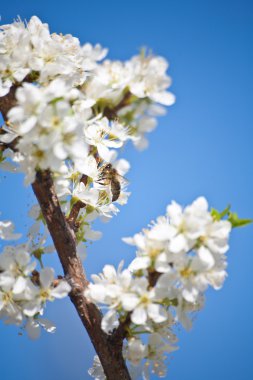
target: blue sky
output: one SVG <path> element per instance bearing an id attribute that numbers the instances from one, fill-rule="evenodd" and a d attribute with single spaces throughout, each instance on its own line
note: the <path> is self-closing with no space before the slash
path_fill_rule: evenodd
<path id="1" fill-rule="evenodd" d="M 127 264 L 134 256 L 134 250 L 121 242 L 121 237 L 132 235 L 148 224 L 151 219 L 163 213 L 168 203 L 173 199 L 186 205 L 199 195 L 205 195 L 212 206 L 221 209 L 230 202 L 241 217 L 253 217 L 252 195 L 253 191 L 252 151 L 253 129 L 253 2 L 244 0 L 216 1 L 179 0 L 133 1 L 80 1 L 9 1 L 2 4 L 1 11 L 2 23 L 10 23 L 17 15 L 28 19 L 35 14 L 49 24 L 52 32 L 70 33 L 80 38 L 81 42 L 100 43 L 110 49 L 109 57 L 113 59 L 126 59 L 137 53 L 140 47 L 148 46 L 157 54 L 165 56 L 171 63 L 169 72 L 173 79 L 172 91 L 177 95 L 177 102 L 159 122 L 157 130 L 150 135 L 150 148 L 141 154 L 130 147 L 123 153 L 131 162 L 132 168 L 129 174 L 131 197 L 127 206 L 123 207 L 121 213 L 108 224 L 99 226 L 104 234 L 104 239 L 91 245 L 85 266 L 88 274 L 100 271 L 105 263 L 117 264 L 123 257 Z M 228 278 L 222 291 L 208 291 L 206 306 L 199 314 L 190 333 L 179 329 L 179 339 L 180 350 L 174 353 L 169 365 L 168 380 L 238 380 L 251 380 L 253 376 L 252 358 L 253 314 L 252 298 L 253 280 L 252 274 L 253 262 L 252 236 L 253 226 L 243 229 L 234 231 L 228 256 Z M 93 350 L 70 302 L 66 300 L 49 305 L 46 316 L 56 322 L 58 328 L 55 335 L 43 334 L 41 339 L 35 342 L 29 341 L 26 336 L 18 336 L 17 328 L 0 326 L 1 348 L 1 380 L 56 380 L 85 380 L 89 378 L 87 372 L 93 356 Z M 25 207 L 33 202 L 31 191 L 22 189 L 22 178 L 1 174 L 0 180 L 2 217 L 15 219 L 18 230 L 25 233 L 26 215 Z M 55 265 L 59 267 L 55 257 Z"/>

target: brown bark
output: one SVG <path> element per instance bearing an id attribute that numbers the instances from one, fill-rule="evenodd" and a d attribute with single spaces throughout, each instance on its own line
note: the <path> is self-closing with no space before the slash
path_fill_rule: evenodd
<path id="1" fill-rule="evenodd" d="M 162 273 L 159 273 L 155 271 L 149 271 L 148 276 L 149 283 L 150 287 L 155 287 L 156 284 L 161 274 Z"/>
<path id="2" fill-rule="evenodd" d="M 111 120 L 117 119 L 117 112 L 121 110 L 121 109 L 129 104 L 129 101 L 132 95 L 131 92 L 127 91 L 122 100 L 113 108 L 106 107 L 104 110 L 103 115 L 107 117 L 110 121 Z"/>
<path id="3" fill-rule="evenodd" d="M 83 208 L 87 205 L 81 201 L 77 201 L 72 207 L 69 215 L 67 219 L 68 222 L 71 227 L 74 231 L 77 231 L 80 226 L 80 225 L 77 221 L 78 216 L 81 208 Z"/>
<path id="4" fill-rule="evenodd" d="M 72 288 L 71 292 L 69 296 L 81 320 L 83 325 L 86 329 L 103 367 L 107 380 L 130 380 L 130 376 L 124 359 L 122 353 L 123 340 L 125 336 L 123 324 L 111 335 L 107 335 L 101 328 L 102 315 L 98 308 L 84 296 L 84 291 L 88 285 L 88 281 L 85 275 L 82 264 L 76 253 L 76 247 L 75 234 L 71 224 L 66 219 L 61 209 L 54 187 L 52 178 L 49 171 L 39 171 L 32 186 L 39 203 L 64 271 L 65 277 Z M 8 95 L 0 98 L 0 111 L 6 121 L 8 110 L 15 105 L 15 92 L 16 88 L 13 87 Z M 77 216 L 76 214 L 73 219 L 75 220 Z"/>
<path id="5" fill-rule="evenodd" d="M 0 110 L 5 121 L 6 119 L 7 121 L 7 114 L 10 109 L 11 108 L 16 105 L 15 93 L 17 88 L 16 86 L 12 86 L 8 94 L 2 97 L 0 97 Z"/>
<path id="6" fill-rule="evenodd" d="M 116 333 L 111 335 L 105 334 L 101 328 L 101 322 L 102 316 L 98 308 L 87 300 L 84 295 L 84 291 L 87 287 L 88 283 L 81 262 L 76 254 L 75 236 L 73 231 L 63 215 L 61 208 L 54 189 L 52 177 L 48 171 L 37 173 L 35 181 L 32 186 L 41 208 L 43 215 L 45 219 L 63 268 L 65 276 L 72 288 L 70 298 L 74 305 L 83 324 L 89 335 L 102 364 L 108 380 L 114 380 L 119 379 L 126 380 L 130 379 L 122 354 L 123 334 Z"/>

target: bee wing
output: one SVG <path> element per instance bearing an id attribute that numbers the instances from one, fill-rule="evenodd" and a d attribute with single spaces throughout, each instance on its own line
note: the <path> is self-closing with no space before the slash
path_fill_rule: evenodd
<path id="1" fill-rule="evenodd" d="M 129 185 L 130 182 L 124 177 L 117 173 L 116 177 L 117 179 L 120 183 L 122 187 L 127 187 L 125 186 Z"/>

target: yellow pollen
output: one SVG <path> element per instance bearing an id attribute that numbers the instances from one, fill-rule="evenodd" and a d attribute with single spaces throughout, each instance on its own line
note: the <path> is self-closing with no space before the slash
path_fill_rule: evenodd
<path id="1" fill-rule="evenodd" d="M 60 120 L 58 116 L 54 116 L 52 119 L 52 123 L 54 127 L 55 126 L 59 125 L 60 121 Z"/>
<path id="2" fill-rule="evenodd" d="M 44 289 L 43 288 L 40 292 L 40 297 L 44 300 L 46 300 L 50 298 L 50 294 L 48 290 Z"/>
<path id="3" fill-rule="evenodd" d="M 179 225 L 178 230 L 180 233 L 184 233 L 185 231 L 185 223 L 183 220 L 182 223 Z"/>
<path id="4" fill-rule="evenodd" d="M 182 277 L 189 278 L 193 273 L 192 269 L 191 268 L 187 268 L 187 267 L 183 269 L 180 271 L 180 273 Z"/>
<path id="5" fill-rule="evenodd" d="M 12 293 L 11 291 L 9 292 L 4 293 L 3 298 L 3 302 L 5 303 L 9 303 L 12 299 Z"/>
<path id="6" fill-rule="evenodd" d="M 79 175 L 79 173 L 75 172 L 77 173 L 72 173 L 70 177 L 70 178 L 72 181 L 76 181 L 78 179 Z"/>
<path id="7" fill-rule="evenodd" d="M 201 244 L 205 243 L 206 239 L 206 237 L 205 236 L 201 236 L 199 237 L 199 241 Z"/>
<path id="8" fill-rule="evenodd" d="M 156 258 L 161 252 L 161 250 L 159 249 L 151 249 L 149 252 L 149 256 L 152 258 Z"/>
<path id="9" fill-rule="evenodd" d="M 140 300 L 142 304 L 146 304 L 150 303 L 150 302 L 149 298 L 145 295 L 143 295 Z"/>
<path id="10" fill-rule="evenodd" d="M 64 133 L 63 140 L 66 144 L 67 143 L 69 142 L 70 144 L 74 136 L 74 134 L 72 133 L 66 133 L 65 135 Z"/>
<path id="11" fill-rule="evenodd" d="M 34 152 L 33 155 L 35 158 L 42 159 L 44 156 L 44 152 L 40 150 L 38 150 Z"/>

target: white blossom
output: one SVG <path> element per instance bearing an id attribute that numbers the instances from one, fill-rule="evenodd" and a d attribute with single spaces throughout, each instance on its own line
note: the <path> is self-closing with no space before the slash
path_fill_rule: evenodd
<path id="1" fill-rule="evenodd" d="M 128 360 L 135 366 L 139 364 L 142 359 L 146 357 L 148 351 L 147 346 L 145 346 L 140 339 L 136 338 L 130 338 L 128 342 L 127 343 L 126 355 L 125 355 L 127 360 Z"/>
<path id="2" fill-rule="evenodd" d="M 14 231 L 14 226 L 12 222 L 10 221 L 0 221 L 0 239 L 7 240 L 15 240 L 20 238 L 21 236 L 21 234 L 16 233 L 12 232 Z"/>
<path id="3" fill-rule="evenodd" d="M 92 276 L 93 281 L 84 294 L 93 302 L 108 307 L 102 321 L 102 329 L 110 335 L 118 326 L 120 322 L 128 318 L 129 322 L 127 342 L 125 346 L 125 356 L 132 366 L 131 373 L 142 374 L 142 379 L 150 379 L 150 374 L 154 373 L 160 377 L 164 377 L 166 373 L 165 361 L 169 353 L 177 349 L 175 345 L 177 339 L 172 330 L 174 324 L 179 321 L 185 329 L 190 329 L 192 324 L 192 314 L 201 309 L 204 302 L 204 293 L 210 284 L 215 290 L 220 288 L 226 276 L 226 258 L 225 254 L 228 248 L 228 240 L 231 229 L 231 223 L 225 220 L 215 220 L 208 208 L 207 200 L 201 196 L 190 205 L 184 208 L 174 202 L 167 207 L 167 215 L 159 217 L 140 233 L 135 234 L 132 238 L 124 238 L 124 242 L 137 247 L 137 256 L 124 271 L 121 263 L 117 271 L 113 266 L 106 265 L 101 274 Z M 147 344 L 141 339 L 142 335 L 149 334 L 149 340 Z"/>
<path id="4" fill-rule="evenodd" d="M 103 368 L 100 361 L 98 356 L 96 355 L 94 356 L 93 367 L 88 370 L 88 374 L 96 380 L 106 380 L 106 377 L 104 373 Z"/>
<path id="5" fill-rule="evenodd" d="M 0 317 L 10 324 L 23 325 L 31 338 L 34 339 L 40 335 L 40 326 L 49 332 L 54 332 L 55 328 L 53 324 L 46 320 L 37 316 L 42 315 L 45 304 L 48 300 L 52 301 L 56 298 L 62 298 L 68 295 L 71 288 L 65 280 L 57 280 L 56 285 L 54 282 L 54 272 L 52 268 L 44 268 L 39 272 L 35 271 L 36 262 L 31 260 L 31 254 L 27 251 L 31 250 L 33 252 L 34 247 L 29 240 L 27 243 L 14 246 L 5 246 L 3 251 L 0 255 Z M 40 246 L 36 246 L 41 250 Z"/>

